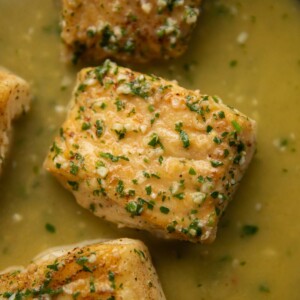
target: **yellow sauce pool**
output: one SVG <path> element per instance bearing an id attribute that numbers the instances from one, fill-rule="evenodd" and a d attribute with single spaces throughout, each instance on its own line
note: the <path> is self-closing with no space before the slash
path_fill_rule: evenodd
<path id="1" fill-rule="evenodd" d="M 59 11 L 58 1 L 44 0 L 0 0 L 0 63 L 31 82 L 35 96 L 30 113 L 16 122 L 11 152 L 0 181 L 0 270 L 12 265 L 28 264 L 31 258 L 49 247 L 98 238 L 134 237 L 143 240 L 150 249 L 167 298 L 172 300 L 187 299 L 205 300 L 230 299 L 282 299 L 295 300 L 300 299 L 299 271 L 300 263 L 300 154 L 300 1 L 296 0 L 211 0 L 205 2 L 197 28 L 193 35 L 189 50 L 182 58 L 166 63 L 154 65 L 133 66 L 138 70 L 178 80 L 180 84 L 188 88 L 199 89 L 204 93 L 220 96 L 226 104 L 232 105 L 256 120 L 258 124 L 258 147 L 256 155 L 221 223 L 216 242 L 208 246 L 159 240 L 147 233 L 130 230 L 120 230 L 114 225 L 98 219 L 77 205 L 71 194 L 64 190 L 59 183 L 42 169 L 42 164 L 53 137 L 64 119 L 66 106 L 69 100 L 78 68 L 67 66 L 60 60 L 60 40 L 58 31 Z M 245 225 L 257 226 L 258 230 L 255 234 L 242 232 Z M 54 233 L 46 229 L 46 223 L 55 227 Z"/>

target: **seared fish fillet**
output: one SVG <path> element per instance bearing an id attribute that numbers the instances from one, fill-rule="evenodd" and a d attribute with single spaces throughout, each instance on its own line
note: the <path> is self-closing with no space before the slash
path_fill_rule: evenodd
<path id="1" fill-rule="evenodd" d="M 199 13 L 200 0 L 114 0 L 110 1 L 102 0 L 63 0 L 62 20 L 62 38 L 66 48 L 67 57 L 75 63 L 79 60 L 92 61 L 100 61 L 108 57 L 114 58 L 120 60 L 134 62 L 143 62 L 155 59 L 174 57 L 181 55 L 186 50 L 188 41 L 192 31 L 195 26 Z"/>
<path id="2" fill-rule="evenodd" d="M 29 104 L 31 98 L 29 90 L 29 85 L 24 80 L 17 76 L 4 69 L 0 69 L 0 175 L 1 173 L 2 165 L 7 152 L 9 147 L 12 125 L 12 121 L 22 113 L 28 110 Z"/>
<path id="3" fill-rule="evenodd" d="M 45 256 L 35 261 L 25 269 L 18 271 L 13 271 L 0 275 L 0 299 L 58 299 L 65 300 L 69 299 L 126 300 L 163 300 L 165 297 L 161 287 L 155 270 L 152 264 L 149 253 L 145 245 L 140 241 L 128 239 L 117 240 L 81 247 L 60 253 L 55 252 Z"/>
<path id="4" fill-rule="evenodd" d="M 236 110 L 223 104 L 219 98 L 200 94 L 200 92 L 187 90 L 170 81 L 154 76 L 147 76 L 118 66 L 107 60 L 101 67 L 84 69 L 79 73 L 69 114 L 51 148 L 45 163 L 46 169 L 56 176 L 65 187 L 73 192 L 79 204 L 88 209 L 98 216 L 125 226 L 148 230 L 166 238 L 172 238 L 197 242 L 210 242 L 214 240 L 218 221 L 234 192 L 253 155 L 255 147 L 255 122 Z"/>

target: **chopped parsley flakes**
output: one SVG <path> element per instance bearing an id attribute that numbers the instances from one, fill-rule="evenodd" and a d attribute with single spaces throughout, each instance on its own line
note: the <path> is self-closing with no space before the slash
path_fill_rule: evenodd
<path id="1" fill-rule="evenodd" d="M 129 157 L 128 159 L 127 157 L 122 155 L 120 156 L 115 156 L 110 153 L 106 152 L 105 154 L 105 152 L 101 152 L 100 155 L 101 157 L 109 159 L 113 162 L 119 162 L 117 161 L 122 160 L 129 161 Z"/>
<path id="2" fill-rule="evenodd" d="M 181 122 L 179 122 L 175 124 L 175 130 L 178 132 L 184 148 L 188 148 L 190 145 L 189 137 L 185 131 L 183 129 L 182 131 L 183 123 Z"/>

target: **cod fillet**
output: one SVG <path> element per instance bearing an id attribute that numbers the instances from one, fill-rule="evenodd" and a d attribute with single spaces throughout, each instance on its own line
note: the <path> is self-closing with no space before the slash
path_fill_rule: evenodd
<path id="1" fill-rule="evenodd" d="M 190 36 L 196 24 L 199 13 L 199 8 L 201 0 L 125 0 L 114 0 L 110 1 L 98 0 L 63 0 L 62 19 L 62 37 L 65 47 L 65 53 L 67 60 L 71 60 L 74 64 L 79 61 L 98 62 L 106 58 L 113 58 L 118 60 L 134 62 L 145 62 L 156 59 L 163 59 L 180 56 L 186 50 Z"/>
<path id="2" fill-rule="evenodd" d="M 0 67 L 0 173 L 1 175 L 3 161 L 8 151 L 11 137 L 12 129 L 12 121 L 20 115 L 25 112 L 29 110 L 29 104 L 31 99 L 30 90 L 28 83 L 19 77 Z"/>
<path id="3" fill-rule="evenodd" d="M 119 66 L 107 60 L 101 67 L 87 68 L 79 72 L 69 113 L 51 147 L 45 162 L 45 168 L 55 176 L 76 198 L 78 203 L 98 216 L 123 226 L 147 230 L 165 238 L 172 238 L 197 242 L 212 242 L 215 238 L 218 221 L 237 187 L 253 155 L 255 148 L 255 122 L 235 109 L 223 104 L 220 99 L 182 88 L 176 83 L 154 76 L 144 75 Z"/>
<path id="4" fill-rule="evenodd" d="M 164 300 L 165 298 L 155 270 L 152 264 L 149 253 L 145 245 L 140 241 L 128 239 L 117 240 L 80 247 L 67 251 L 56 251 L 50 252 L 36 260 L 25 269 L 15 270 L 0 274 L 0 299 L 10 299 L 27 300 L 32 299 L 81 300 L 85 299 L 110 300 Z"/>

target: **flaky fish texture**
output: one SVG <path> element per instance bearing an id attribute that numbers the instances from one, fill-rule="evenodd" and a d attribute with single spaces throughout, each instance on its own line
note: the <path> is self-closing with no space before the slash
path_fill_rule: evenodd
<path id="1" fill-rule="evenodd" d="M 164 300 L 165 298 L 155 270 L 152 264 L 150 255 L 145 245 L 141 242 L 137 240 L 127 239 L 120 239 L 107 242 L 99 243 L 81 247 L 77 247 L 69 251 L 52 251 L 36 260 L 25 269 L 11 271 L 0 275 L 0 299 L 49 299 L 66 300 L 70 299 L 125 300 Z"/>
<path id="2" fill-rule="evenodd" d="M 101 67 L 84 69 L 79 73 L 68 116 L 50 149 L 45 165 L 46 169 L 56 176 L 63 185 L 75 195 L 78 203 L 98 216 L 121 225 L 150 231 L 163 237 L 205 243 L 212 242 L 215 238 L 218 221 L 237 187 L 253 155 L 255 148 L 255 122 L 235 109 L 224 105 L 220 99 L 182 88 L 175 83 L 158 77 L 141 74 L 119 66 L 107 60 Z"/>
<path id="3" fill-rule="evenodd" d="M 179 56 L 186 50 L 190 36 L 197 21 L 201 0 L 175 0 L 171 1 L 163 0 L 120 0 L 116 1 L 96 0 L 63 0 L 62 19 L 62 39 L 65 45 L 65 53 L 68 60 L 72 60 L 75 64 L 78 61 L 99 62 L 107 57 L 119 60 L 134 62 L 145 62 L 156 59 L 162 59 Z"/>
<path id="4" fill-rule="evenodd" d="M 31 99 L 30 90 L 29 84 L 21 78 L 2 68 L 0 68 L 0 173 L 1 175 L 2 165 L 9 148 L 11 136 L 12 128 L 12 121 L 21 114 L 29 109 L 29 104 Z"/>

